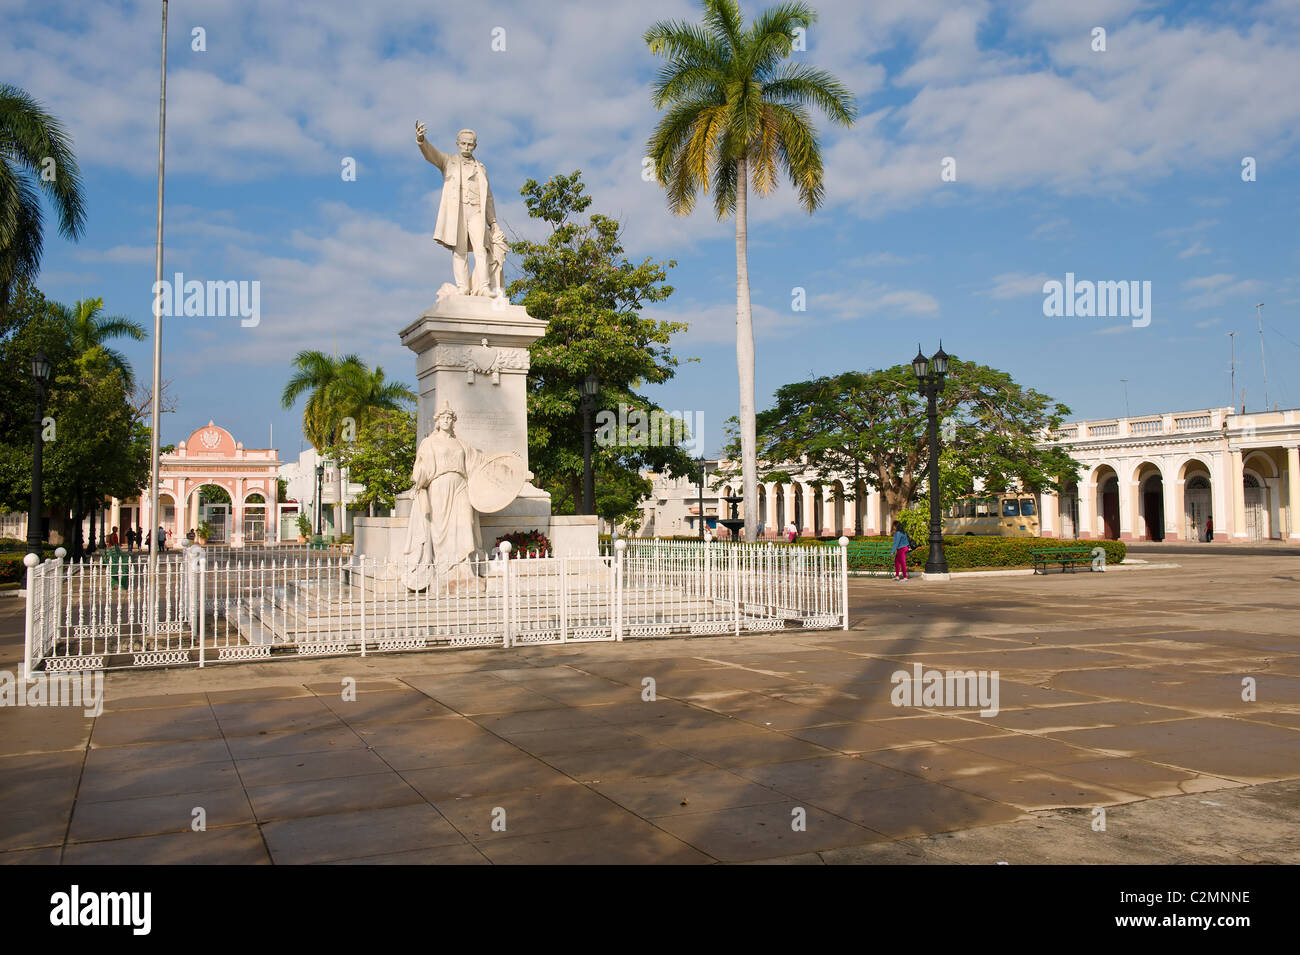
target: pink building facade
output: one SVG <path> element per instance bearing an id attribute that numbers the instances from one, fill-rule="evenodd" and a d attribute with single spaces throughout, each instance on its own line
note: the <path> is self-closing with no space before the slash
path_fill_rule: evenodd
<path id="1" fill-rule="evenodd" d="M 206 518 L 213 530 L 212 542 L 241 546 L 275 542 L 279 536 L 281 505 L 277 503 L 277 479 L 280 463 L 276 449 L 248 449 L 227 430 L 210 421 L 177 445 L 175 452 L 161 456 L 159 466 L 159 516 L 151 515 L 148 491 L 131 501 L 112 501 L 112 526 L 138 526 L 147 531 L 162 524 L 170 547 Z M 200 490 L 207 485 L 225 489 L 231 503 L 200 508 Z M 286 507 L 296 511 L 296 503 Z"/>

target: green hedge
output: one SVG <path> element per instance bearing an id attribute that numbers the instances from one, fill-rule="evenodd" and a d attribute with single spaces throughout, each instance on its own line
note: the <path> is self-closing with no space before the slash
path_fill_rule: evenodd
<path id="1" fill-rule="evenodd" d="M 1074 548 L 1089 552 L 1100 545 L 1106 552 L 1106 563 L 1120 564 L 1126 556 L 1126 545 L 1123 541 L 1101 540 L 1061 540 L 1057 538 L 964 536 L 944 536 L 945 558 L 950 570 L 985 568 L 1033 566 L 1031 551 L 1046 548 Z M 929 553 L 928 542 L 918 542 L 922 545 L 908 553 L 908 567 L 923 568 Z M 858 541 L 889 542 L 890 538 L 880 537 L 852 538 Z"/>
<path id="2" fill-rule="evenodd" d="M 1030 567 L 1033 563 L 1031 551 L 1046 548 L 1076 548 L 1088 552 L 1099 546 L 1105 549 L 1107 565 L 1122 563 L 1126 554 L 1126 545 L 1123 541 L 1101 540 L 1063 540 L 1055 538 L 972 536 L 944 536 L 945 556 L 950 570 L 1008 567 Z M 834 546 L 838 538 L 799 537 L 792 545 L 782 541 L 769 541 L 777 546 Z M 910 568 L 922 569 L 928 556 L 928 542 L 917 541 L 922 545 L 908 553 L 908 564 Z M 850 538 L 851 543 L 891 543 L 892 538 L 883 536 L 855 536 Z M 851 560 L 850 570 L 866 566 Z M 699 540 L 691 537 L 678 537 L 672 539 Z"/>

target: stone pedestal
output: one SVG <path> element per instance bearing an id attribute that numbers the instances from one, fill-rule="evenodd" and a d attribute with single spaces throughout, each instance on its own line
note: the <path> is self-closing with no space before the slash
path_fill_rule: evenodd
<path id="1" fill-rule="evenodd" d="M 417 421 L 417 442 L 430 434 L 438 404 L 446 400 L 456 412 L 456 435 L 484 453 L 515 452 L 528 464 L 526 378 L 529 367 L 528 346 L 545 334 L 546 323 L 530 317 L 522 306 L 505 304 L 501 299 L 455 295 L 444 297 L 400 333 L 402 343 L 415 352 L 418 400 Z"/>
<path id="2" fill-rule="evenodd" d="M 432 431 L 436 410 L 445 400 L 456 413 L 455 434 L 469 445 L 487 453 L 515 453 L 528 465 L 526 378 L 529 367 L 528 347 L 546 332 L 546 323 L 530 317 L 523 307 L 486 297 L 447 295 L 400 332 L 401 342 L 416 353 L 417 405 L 417 443 Z M 500 511 L 479 516 L 483 547 L 491 550 L 498 538 L 510 533 L 538 531 L 550 538 L 555 554 L 595 554 L 598 548 L 595 517 L 552 517 L 550 494 L 527 482 L 515 500 Z M 354 526 L 356 552 L 371 558 L 397 560 L 402 553 L 412 501 L 409 492 L 398 497 L 393 518 L 357 518 Z"/>

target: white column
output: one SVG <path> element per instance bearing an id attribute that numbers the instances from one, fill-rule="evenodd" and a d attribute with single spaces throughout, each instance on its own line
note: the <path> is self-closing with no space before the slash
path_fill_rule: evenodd
<path id="1" fill-rule="evenodd" d="M 1288 514 L 1287 518 L 1288 536 L 1290 540 L 1300 540 L 1300 446 L 1291 446 L 1286 449 L 1287 455 Z"/>
<path id="2" fill-rule="evenodd" d="M 1282 483 L 1280 478 L 1266 478 L 1263 482 L 1267 490 L 1267 502 L 1269 519 L 1268 534 L 1269 539 L 1283 539 L 1281 519 L 1281 505 Z"/>
<path id="3" fill-rule="evenodd" d="M 1246 539 L 1247 535 L 1245 516 L 1244 493 L 1244 476 L 1242 451 L 1229 449 L 1229 474 L 1230 486 L 1228 490 L 1231 495 L 1232 509 L 1232 523 L 1229 529 L 1232 539 Z"/>
<path id="4" fill-rule="evenodd" d="M 1079 505 L 1079 518 L 1077 532 L 1079 537 L 1085 539 L 1092 539 L 1098 536 L 1096 529 L 1100 521 L 1098 495 L 1096 483 L 1091 478 L 1078 485 Z"/>
<path id="5" fill-rule="evenodd" d="M 1164 480 L 1164 526 L 1166 540 L 1178 540 L 1182 538 L 1183 525 L 1185 520 L 1184 493 L 1185 480 L 1181 478 L 1173 481 Z"/>
<path id="6" fill-rule="evenodd" d="M 242 546 L 242 526 L 244 507 L 245 479 L 239 477 L 235 482 L 235 492 L 232 496 L 231 517 L 231 525 L 228 542 L 234 546 Z"/>
<path id="7" fill-rule="evenodd" d="M 1059 506 L 1059 499 L 1057 495 L 1048 491 L 1043 491 L 1040 496 L 1038 504 L 1039 508 L 1040 534 L 1044 537 L 1055 537 L 1059 536 L 1056 524 Z"/>
<path id="8" fill-rule="evenodd" d="M 1119 488 L 1120 534 L 1120 540 L 1130 541 L 1137 539 L 1135 528 L 1137 512 L 1137 499 L 1139 495 L 1139 486 L 1137 481 L 1133 479 L 1130 471 L 1130 477 L 1126 478 L 1121 476 L 1118 482 Z M 1128 466 L 1126 462 L 1123 469 L 1128 470 Z"/>
<path id="9" fill-rule="evenodd" d="M 864 526 L 864 534 L 873 535 L 882 533 L 881 513 L 883 504 L 883 494 L 877 489 L 868 488 L 866 492 L 866 507 Z"/>
<path id="10" fill-rule="evenodd" d="M 764 484 L 766 504 L 764 518 L 765 532 L 774 532 L 779 535 L 781 528 L 777 525 L 776 490 L 775 484 Z"/>
<path id="11" fill-rule="evenodd" d="M 803 526 L 800 530 L 801 535 L 807 527 L 810 536 L 817 536 L 820 532 L 816 527 L 816 503 L 817 489 L 811 485 L 805 484 L 803 488 Z"/>

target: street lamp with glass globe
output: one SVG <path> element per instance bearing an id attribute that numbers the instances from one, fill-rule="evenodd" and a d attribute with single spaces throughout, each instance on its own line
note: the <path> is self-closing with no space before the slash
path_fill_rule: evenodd
<path id="1" fill-rule="evenodd" d="M 918 344 L 918 353 L 911 364 L 918 381 L 918 392 L 927 399 L 929 457 L 927 470 L 930 502 L 930 518 L 929 547 L 925 570 L 925 577 L 946 578 L 949 572 L 943 549 L 939 471 L 939 439 L 937 397 L 944 389 L 944 381 L 948 372 L 949 356 L 944 352 L 940 342 L 940 349 L 929 359 L 925 358 Z"/>
<path id="2" fill-rule="evenodd" d="M 42 532 L 43 497 L 42 478 L 42 456 L 44 440 L 42 434 L 47 387 L 51 376 L 52 364 L 46 357 L 44 351 L 38 351 L 31 361 L 31 373 L 36 392 L 36 403 L 33 424 L 33 444 L 31 490 L 27 535 L 28 551 L 39 556 L 44 536 Z"/>

